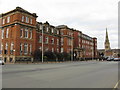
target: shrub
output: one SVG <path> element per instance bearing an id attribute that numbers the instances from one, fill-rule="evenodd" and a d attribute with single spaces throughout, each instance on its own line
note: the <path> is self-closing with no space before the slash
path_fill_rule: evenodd
<path id="1" fill-rule="evenodd" d="M 38 50 L 35 50 L 33 54 L 34 60 L 35 61 L 41 61 L 42 57 L 42 50 L 41 52 L 38 48 Z"/>
<path id="2" fill-rule="evenodd" d="M 56 60 L 56 56 L 53 52 L 49 51 L 45 51 L 47 52 L 44 52 L 44 56 L 48 57 L 47 58 L 47 61 L 55 61 Z"/>

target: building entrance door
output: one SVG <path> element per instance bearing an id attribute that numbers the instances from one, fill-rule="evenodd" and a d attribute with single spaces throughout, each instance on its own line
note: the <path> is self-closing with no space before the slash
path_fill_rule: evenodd
<path id="1" fill-rule="evenodd" d="M 7 59 L 5 56 L 4 61 L 6 64 Z"/>
<path id="2" fill-rule="evenodd" d="M 10 58 L 10 62 L 12 62 L 13 58 Z"/>

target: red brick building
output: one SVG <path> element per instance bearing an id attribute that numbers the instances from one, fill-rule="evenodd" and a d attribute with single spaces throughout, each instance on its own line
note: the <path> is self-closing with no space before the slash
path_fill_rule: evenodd
<path id="1" fill-rule="evenodd" d="M 30 60 L 32 59 L 31 54 L 35 49 L 35 43 L 36 27 L 36 19 L 37 17 L 35 13 L 30 13 L 27 11 L 19 7 L 15 7 L 17 8 L 13 10 L 6 13 L 1 14 L 0 20 L 2 24 L 2 27 L 0 28 L 1 32 L 1 38 L 2 40 L 0 46 L 2 47 L 0 48 L 2 57 L 5 62 L 16 62 L 14 61 L 20 59 L 25 60 L 25 59 L 27 60 L 29 59 Z"/>
<path id="2" fill-rule="evenodd" d="M 73 30 L 69 28 L 65 25 L 60 25 L 55 28 L 59 29 L 60 33 L 60 40 L 61 44 L 60 42 L 61 48 L 60 52 L 63 53 L 61 52 L 65 52 L 69 53 L 73 51 Z"/>
<path id="3" fill-rule="evenodd" d="M 33 59 L 32 53 L 33 54 L 35 50 L 42 50 L 42 29 L 43 31 L 43 50 L 44 52 L 50 50 L 48 51 L 63 53 L 61 52 L 71 53 L 71 60 L 72 58 L 72 57 L 76 57 L 77 59 L 84 58 L 96 58 L 97 54 L 96 55 L 97 49 L 97 39 L 95 38 L 93 38 L 87 35 L 82 33 L 81 31 L 70 28 L 68 26 L 64 25 L 55 26 L 51 25 L 47 22 L 44 23 L 36 21 L 37 16 L 35 13 L 31 13 L 19 7 L 15 7 L 17 8 L 13 10 L 6 13 L 1 14 L 0 21 L 1 25 L 0 32 L 1 37 L 0 40 L 0 58 L 3 58 L 4 61 L 13 63 L 17 60 L 24 60 L 22 61 L 28 60 L 32 61 Z"/>
<path id="4" fill-rule="evenodd" d="M 38 21 L 37 26 L 36 33 L 37 31 L 36 36 L 36 49 L 40 49 L 42 52 L 42 28 L 43 30 L 43 48 L 44 52 L 50 50 L 48 51 L 56 52 L 60 52 L 60 32 L 57 28 L 56 30 L 56 27 L 53 26 L 48 23 L 49 22 L 43 23 L 39 23 Z"/>
<path id="5" fill-rule="evenodd" d="M 77 59 L 78 58 L 82 58 L 80 59 L 84 58 L 88 59 L 93 58 L 97 58 L 97 38 L 93 38 L 87 35 L 82 33 L 81 31 L 75 30 L 74 33 L 74 50 L 76 54 Z"/>

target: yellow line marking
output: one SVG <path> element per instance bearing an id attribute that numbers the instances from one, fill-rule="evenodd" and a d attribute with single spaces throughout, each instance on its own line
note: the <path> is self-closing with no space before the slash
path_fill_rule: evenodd
<path id="1" fill-rule="evenodd" d="M 118 88 L 118 83 L 119 85 L 120 80 L 119 80 L 114 87 L 113 90 L 117 90 L 115 89 Z"/>

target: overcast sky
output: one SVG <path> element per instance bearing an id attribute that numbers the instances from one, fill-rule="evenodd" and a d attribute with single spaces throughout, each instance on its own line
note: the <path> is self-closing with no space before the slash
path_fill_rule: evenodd
<path id="1" fill-rule="evenodd" d="M 100 49 L 104 48 L 105 34 L 106 27 L 108 28 L 109 40 L 110 40 L 111 48 L 118 48 L 118 1 L 120 0 L 0 0 L 0 13 L 4 13 L 13 9 L 14 9 L 18 6 L 19 6 L 32 13 L 37 13 L 38 16 L 37 21 L 42 22 L 48 21 L 50 24 L 55 26 L 60 25 L 66 25 L 71 28 L 73 28 L 79 30 L 88 35 L 92 37 L 97 37 L 98 41 L 98 49 Z"/>

